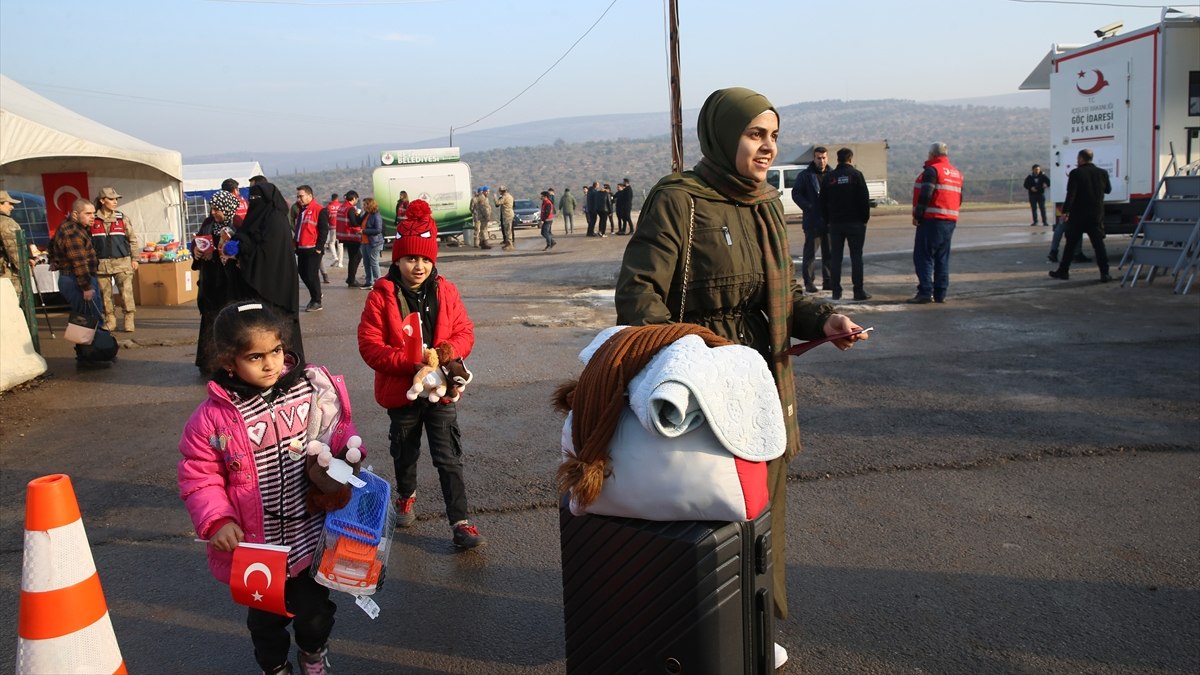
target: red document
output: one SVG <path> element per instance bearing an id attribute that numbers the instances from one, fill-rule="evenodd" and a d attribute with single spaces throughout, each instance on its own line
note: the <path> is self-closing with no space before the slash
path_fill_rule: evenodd
<path id="1" fill-rule="evenodd" d="M 785 354 L 796 356 L 803 354 L 813 348 L 822 344 L 850 337 L 873 330 L 873 327 L 864 329 L 858 329 L 825 337 L 820 339 L 803 342 L 797 344 L 785 351 Z"/>

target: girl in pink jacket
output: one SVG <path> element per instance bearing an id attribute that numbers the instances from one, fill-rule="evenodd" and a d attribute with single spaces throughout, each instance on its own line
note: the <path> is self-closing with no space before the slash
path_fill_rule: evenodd
<path id="1" fill-rule="evenodd" d="M 301 367 L 283 341 L 289 326 L 268 306 L 254 301 L 227 305 L 214 320 L 208 397 L 190 417 L 180 438 L 179 489 L 200 538 L 208 539 L 209 568 L 217 579 L 228 584 L 233 552 L 240 542 L 289 546 L 285 602 L 294 619 L 250 607 L 247 620 L 257 661 L 264 673 L 291 673 L 289 622 L 293 625 L 301 672 L 323 674 L 328 666 L 326 645 L 334 622 L 335 605 L 329 598 L 329 589 L 315 582 L 308 571 L 323 528 L 325 512 L 345 505 L 350 497 L 348 485 L 326 494 L 309 479 L 314 462 L 292 449 L 318 439 L 338 453 L 355 433 L 348 394 L 343 379 L 318 366 Z"/>

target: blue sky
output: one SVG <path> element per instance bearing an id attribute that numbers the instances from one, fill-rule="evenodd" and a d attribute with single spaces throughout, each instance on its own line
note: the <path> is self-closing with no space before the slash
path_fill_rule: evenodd
<path id="1" fill-rule="evenodd" d="M 117 129 L 190 155 L 242 150 L 277 151 L 414 141 L 463 130 L 582 115 L 663 111 L 668 109 L 665 4 L 662 0 L 168 0 L 159 1 L 7 0 L 0 2 L 0 72 L 45 96 Z M 1160 7 L 1135 2 L 1078 4 L 1005 0 L 949 0 L 937 4 L 878 0 L 679 0 L 683 108 L 697 108 L 712 89 L 737 85 L 758 89 L 779 106 L 811 100 L 902 98 L 926 101 L 1013 93 L 1052 43 L 1089 43 L 1094 28 L 1123 19 L 1128 30 L 1159 21 Z"/>

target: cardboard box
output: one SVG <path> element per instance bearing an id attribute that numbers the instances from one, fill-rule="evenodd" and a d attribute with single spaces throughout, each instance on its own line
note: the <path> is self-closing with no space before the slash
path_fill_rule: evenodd
<path id="1" fill-rule="evenodd" d="M 186 262 L 140 263 L 135 273 L 135 304 L 150 306 L 177 305 L 194 301 L 197 297 L 198 272 L 191 270 L 191 260 Z"/>

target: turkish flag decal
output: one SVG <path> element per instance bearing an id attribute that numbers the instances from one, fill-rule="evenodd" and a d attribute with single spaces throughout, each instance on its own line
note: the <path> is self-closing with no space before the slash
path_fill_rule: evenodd
<path id="1" fill-rule="evenodd" d="M 46 214 L 50 236 L 53 237 L 59 224 L 63 222 L 70 214 L 73 203 L 78 199 L 90 199 L 88 188 L 88 176 L 86 172 L 70 172 L 41 174 L 46 207 Z"/>
<path id="2" fill-rule="evenodd" d="M 241 543 L 234 551 L 230 579 L 231 597 L 238 604 L 289 617 L 295 616 L 286 610 L 284 589 L 287 578 L 287 558 L 290 547 Z"/>

